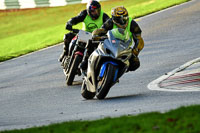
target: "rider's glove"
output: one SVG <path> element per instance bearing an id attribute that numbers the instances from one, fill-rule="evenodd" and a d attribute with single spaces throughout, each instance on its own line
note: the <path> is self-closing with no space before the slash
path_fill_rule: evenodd
<path id="1" fill-rule="evenodd" d="M 72 25 L 68 23 L 66 25 L 66 29 L 68 30 L 72 30 Z"/>
<path id="2" fill-rule="evenodd" d="M 107 31 L 105 29 L 101 28 L 99 29 L 97 29 L 92 32 L 92 36 L 101 36 L 107 33 Z"/>
<path id="3" fill-rule="evenodd" d="M 92 38 L 92 40 L 97 41 L 98 41 L 102 38 L 101 37 L 97 35 L 93 35 Z"/>

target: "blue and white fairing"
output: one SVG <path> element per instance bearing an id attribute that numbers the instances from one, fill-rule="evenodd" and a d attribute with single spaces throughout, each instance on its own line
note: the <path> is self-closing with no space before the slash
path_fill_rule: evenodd
<path id="1" fill-rule="evenodd" d="M 107 36 L 109 37 L 100 43 L 98 47 L 90 56 L 88 62 L 88 66 L 86 82 L 87 82 L 87 87 L 90 92 L 95 92 L 95 91 L 97 87 L 96 85 L 98 75 L 100 78 L 103 74 L 108 63 L 112 64 L 116 66 L 123 64 L 127 69 L 129 65 L 129 61 L 127 61 L 131 58 L 132 54 L 132 40 L 129 35 L 128 32 L 124 32 L 124 30 L 121 31 L 121 29 L 114 29 L 109 31 L 108 30 Z M 120 33 L 123 32 L 123 34 Z"/>

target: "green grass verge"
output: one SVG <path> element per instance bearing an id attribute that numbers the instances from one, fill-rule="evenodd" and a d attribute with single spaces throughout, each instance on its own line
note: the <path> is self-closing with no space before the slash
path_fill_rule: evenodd
<path id="1" fill-rule="evenodd" d="M 79 121 L 67 122 L 59 124 L 55 124 L 53 125 L 40 127 L 21 130 L 4 131 L 1 133 L 111 133 L 109 132 L 116 133 L 170 133 L 200 133 L 200 120 L 199 122 L 200 114 L 200 106 L 198 105 L 199 106 L 182 107 L 178 109 L 162 114 L 157 112 L 141 114 L 137 116 L 124 116 L 117 118 L 106 118 L 101 120 L 89 121 Z"/>
<path id="2" fill-rule="evenodd" d="M 54 45 L 62 41 L 63 35 L 68 32 L 65 29 L 65 23 L 72 17 L 78 14 L 81 10 L 85 9 L 86 5 L 84 4 L 78 4 L 74 5 L 69 5 L 62 7 L 46 8 L 30 9 L 20 10 L 0 11 L 0 62 L 32 52 L 49 46 Z M 190 0 L 113 0 L 101 2 L 103 10 L 110 15 L 111 9 L 116 6 L 124 5 L 129 12 L 129 17 L 136 18 L 142 16 L 161 10 L 165 8 L 185 2 Z M 80 24 L 75 28 L 81 28 Z"/>

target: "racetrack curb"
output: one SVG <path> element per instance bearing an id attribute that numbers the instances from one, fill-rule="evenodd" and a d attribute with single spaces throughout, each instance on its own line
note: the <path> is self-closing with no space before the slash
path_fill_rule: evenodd
<path id="1" fill-rule="evenodd" d="M 200 57 L 198 58 L 197 58 L 186 63 L 175 69 L 170 72 L 169 72 L 155 80 L 149 83 L 147 87 L 151 90 L 164 91 L 177 91 L 175 92 L 180 91 L 178 92 L 183 91 L 198 91 L 194 89 L 186 90 L 171 90 L 170 88 L 170 90 L 162 88 L 159 86 L 161 82 L 167 79 L 172 76 L 176 73 L 180 72 L 186 69 L 187 68 L 191 67 L 192 65 L 196 63 L 200 66 Z"/>

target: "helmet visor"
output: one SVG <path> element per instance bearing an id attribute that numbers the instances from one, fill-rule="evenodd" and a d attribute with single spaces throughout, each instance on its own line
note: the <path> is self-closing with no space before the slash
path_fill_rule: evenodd
<path id="1" fill-rule="evenodd" d="M 100 15 L 100 8 L 98 8 L 95 6 L 90 6 L 89 9 L 90 16 L 94 19 L 97 19 Z"/>
<path id="2" fill-rule="evenodd" d="M 123 17 L 125 16 L 118 16 L 120 17 L 115 17 L 113 18 L 116 23 L 121 25 L 125 25 L 128 21 L 129 17 L 127 16 Z"/>

